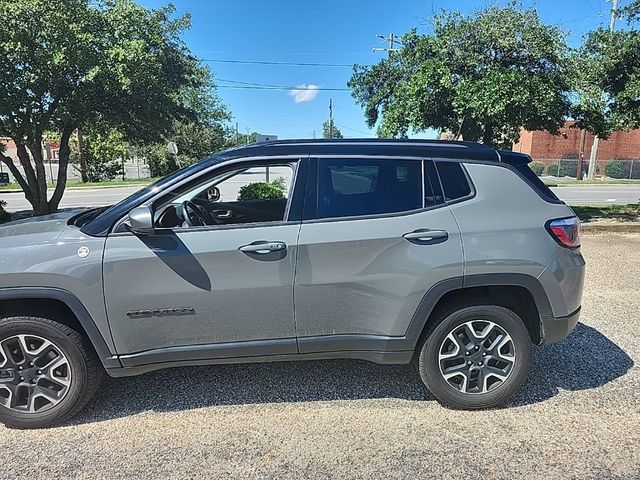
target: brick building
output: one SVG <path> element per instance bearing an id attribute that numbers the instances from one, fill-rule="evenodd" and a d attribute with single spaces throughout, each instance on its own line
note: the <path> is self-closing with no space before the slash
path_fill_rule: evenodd
<path id="1" fill-rule="evenodd" d="M 575 123 L 567 120 L 559 135 L 553 135 L 545 131 L 529 131 L 522 129 L 520 141 L 513 145 L 513 150 L 531 155 L 534 160 L 543 162 L 548 165 L 560 159 L 575 159 L 579 158 L 581 151 L 582 130 L 570 127 Z M 606 140 L 601 140 L 599 144 L 598 153 L 599 171 L 602 172 L 606 163 L 614 159 L 621 159 L 636 160 L 640 159 L 640 129 L 627 132 L 615 132 Z M 588 162 L 594 137 L 591 133 L 585 132 L 583 158 Z"/>

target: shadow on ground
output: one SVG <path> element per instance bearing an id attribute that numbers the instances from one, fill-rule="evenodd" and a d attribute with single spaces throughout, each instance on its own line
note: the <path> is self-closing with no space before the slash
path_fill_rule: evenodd
<path id="1" fill-rule="evenodd" d="M 422 384 L 414 367 L 410 365 L 387 366 L 352 360 L 317 361 L 227 365 L 169 369 L 140 376 L 116 379 L 106 378 L 97 397 L 71 424 L 88 423 L 127 416 L 147 411 L 178 411 L 211 406 L 268 403 L 394 398 L 416 401 L 434 401 L 433 397 Z M 604 385 L 625 374 L 633 365 L 631 358 L 621 349 L 598 331 L 579 323 L 574 332 L 561 343 L 540 348 L 535 348 L 531 373 L 522 388 L 510 401 L 508 406 L 526 405 L 543 401 L 552 397 L 561 389 L 573 391 L 593 389 Z"/>

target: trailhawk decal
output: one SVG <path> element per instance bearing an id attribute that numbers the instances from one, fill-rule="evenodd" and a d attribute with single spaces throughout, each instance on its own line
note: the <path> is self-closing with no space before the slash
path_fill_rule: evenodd
<path id="1" fill-rule="evenodd" d="M 145 318 L 157 317 L 174 316 L 178 316 L 195 315 L 195 309 L 192 307 L 182 307 L 178 308 L 158 309 L 152 309 L 136 310 L 127 312 L 127 316 L 132 319 Z"/>

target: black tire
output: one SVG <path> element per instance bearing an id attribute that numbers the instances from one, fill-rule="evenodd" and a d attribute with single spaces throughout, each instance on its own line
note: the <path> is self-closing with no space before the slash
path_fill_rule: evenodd
<path id="1" fill-rule="evenodd" d="M 0 422 L 4 423 L 7 427 L 24 429 L 49 427 L 64 422 L 79 412 L 94 395 L 100 383 L 104 371 L 91 345 L 83 335 L 67 326 L 49 319 L 23 316 L 0 319 L 0 341 L 9 340 L 17 335 L 33 335 L 51 342 L 65 356 L 71 370 L 70 381 L 62 399 L 56 404 L 35 412 L 24 412 L 9 408 L 0 401 Z M 0 352 L 0 364 L 5 360 Z M 10 394 L 5 390 L 5 396 Z"/>
<path id="2" fill-rule="evenodd" d="M 421 346 L 418 357 L 418 369 L 423 382 L 441 404 L 458 409 L 474 410 L 497 407 L 503 404 L 520 388 L 528 373 L 531 361 L 531 340 L 526 327 L 520 317 L 512 311 L 503 307 L 487 305 L 477 305 L 462 308 L 444 316 L 434 325 Z M 504 348 L 514 348 L 512 364 L 500 360 L 489 360 L 497 356 L 495 350 L 483 353 L 484 345 L 476 340 L 468 344 L 480 344 L 478 352 L 474 347 L 466 351 L 458 343 L 446 339 L 450 333 L 455 332 L 465 338 L 473 338 L 460 331 L 468 321 L 476 328 L 487 328 L 491 325 L 485 322 L 493 322 L 497 333 L 504 332 L 511 337 L 512 345 L 506 344 Z M 494 383 L 487 389 L 484 379 L 479 382 L 477 374 L 470 374 L 468 370 L 463 374 L 446 379 L 444 373 L 449 371 L 446 364 L 449 360 L 440 358 L 440 354 L 447 355 L 454 355 L 458 358 L 450 360 L 454 364 L 453 370 L 464 369 L 465 360 L 470 361 L 468 369 L 489 369 L 489 361 L 498 366 L 507 365 L 508 373 L 503 381 L 489 373 L 482 373 Z M 473 385 L 476 391 L 462 391 L 471 389 Z M 481 361 L 477 363 L 471 362 L 471 359 Z M 487 337 L 487 343 L 491 344 L 491 339 Z M 511 358 L 508 351 L 505 358 Z M 464 357 L 468 352 L 472 357 Z M 482 364 L 487 367 L 475 367 Z M 489 358 L 486 364 L 482 361 Z M 477 379 L 474 385 L 472 378 Z M 455 365 L 459 360 L 463 363 Z M 457 382 L 464 385 L 453 384 Z"/>

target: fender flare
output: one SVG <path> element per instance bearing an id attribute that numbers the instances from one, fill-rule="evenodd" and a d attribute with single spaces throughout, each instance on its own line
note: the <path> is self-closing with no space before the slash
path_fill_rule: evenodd
<path id="1" fill-rule="evenodd" d="M 99 358 L 105 368 L 112 368 L 121 367 L 119 360 L 111 352 L 101 332 L 100 332 L 93 319 L 80 300 L 73 294 L 67 290 L 51 287 L 9 287 L 7 288 L 0 288 L 0 300 L 44 299 L 60 301 L 68 307 L 74 314 L 85 331 Z"/>
<path id="2" fill-rule="evenodd" d="M 554 318 L 550 302 L 540 281 L 535 277 L 526 274 L 506 273 L 491 273 L 456 277 L 441 281 L 429 289 L 422 299 L 410 322 L 405 338 L 410 341 L 413 349 L 415 349 L 429 318 L 435 307 L 445 294 L 457 290 L 463 290 L 468 288 L 490 286 L 515 286 L 524 288 L 531 294 L 539 314 L 539 320 L 540 336 L 544 336 L 543 322 Z"/>

